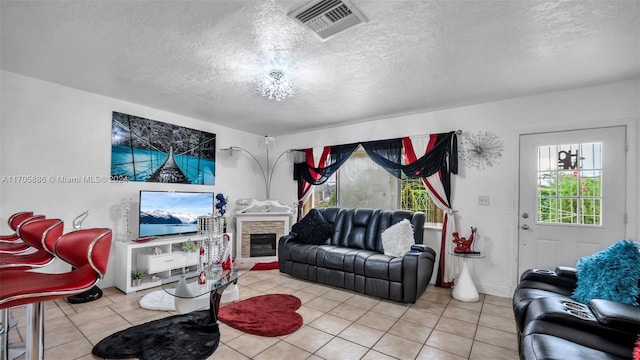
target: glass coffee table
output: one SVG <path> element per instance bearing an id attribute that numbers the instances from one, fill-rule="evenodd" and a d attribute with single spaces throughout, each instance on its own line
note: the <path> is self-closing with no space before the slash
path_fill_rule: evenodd
<path id="1" fill-rule="evenodd" d="M 244 270 L 240 270 L 235 267 L 229 270 L 222 270 L 219 275 L 207 279 L 206 284 L 198 284 L 198 272 L 191 272 L 181 276 L 168 279 L 162 282 L 162 287 L 165 292 L 177 298 L 186 299 L 195 299 L 204 295 L 209 294 L 209 323 L 216 323 L 221 298 L 224 291 L 228 286 L 237 283 L 238 278 L 248 272 L 248 269 Z"/>

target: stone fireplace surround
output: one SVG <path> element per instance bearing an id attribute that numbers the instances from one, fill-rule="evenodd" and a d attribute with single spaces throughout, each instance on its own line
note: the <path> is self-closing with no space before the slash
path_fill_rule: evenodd
<path id="1" fill-rule="evenodd" d="M 236 233 L 236 239 L 235 260 L 237 264 L 254 264 L 258 262 L 269 262 L 277 260 L 277 247 L 279 238 L 290 232 L 293 213 L 289 212 L 253 212 L 251 213 L 235 213 Z M 276 251 L 274 256 L 270 256 L 250 257 L 250 242 L 251 234 L 276 234 Z"/>

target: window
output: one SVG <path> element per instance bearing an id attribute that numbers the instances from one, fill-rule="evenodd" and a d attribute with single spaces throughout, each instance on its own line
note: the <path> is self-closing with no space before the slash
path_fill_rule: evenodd
<path id="1" fill-rule="evenodd" d="M 537 222 L 552 224 L 602 225 L 601 211 L 602 195 L 601 189 L 602 169 L 602 143 L 592 143 L 538 146 L 538 181 L 537 204 Z"/>
<path id="2" fill-rule="evenodd" d="M 325 183 L 314 187 L 313 200 L 314 207 L 338 206 L 348 208 L 367 208 L 400 209 L 425 212 L 426 217 L 426 223 L 442 223 L 443 213 L 432 201 L 420 179 L 398 179 L 389 174 L 381 167 L 371 160 L 360 146 L 333 176 Z"/>

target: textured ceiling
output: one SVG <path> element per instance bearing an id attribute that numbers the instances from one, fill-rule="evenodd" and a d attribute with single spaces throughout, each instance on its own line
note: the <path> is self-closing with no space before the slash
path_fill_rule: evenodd
<path id="1" fill-rule="evenodd" d="M 263 135 L 270 136 L 425 111 L 640 77 L 640 1 L 563 1 L 494 0 L 455 1 L 351 0 L 369 21 L 324 41 L 284 15 L 308 0 L 256 1 L 1 1 L 1 69 Z M 295 97 L 276 103 L 260 96 L 255 89 L 254 78 L 270 69 L 275 60 L 299 86 Z"/>

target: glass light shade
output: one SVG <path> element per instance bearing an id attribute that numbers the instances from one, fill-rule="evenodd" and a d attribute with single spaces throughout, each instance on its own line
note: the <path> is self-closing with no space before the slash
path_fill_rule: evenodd
<path id="1" fill-rule="evenodd" d="M 296 85 L 286 77 L 285 73 L 281 70 L 274 69 L 269 72 L 268 75 L 261 79 L 258 79 L 256 88 L 262 96 L 266 97 L 271 100 L 281 101 L 292 96 L 296 93 Z"/>

